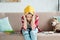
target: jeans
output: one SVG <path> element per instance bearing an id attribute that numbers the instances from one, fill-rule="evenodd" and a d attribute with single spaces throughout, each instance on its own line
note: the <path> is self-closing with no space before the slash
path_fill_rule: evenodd
<path id="1" fill-rule="evenodd" d="M 22 28 L 22 33 L 23 35 L 25 40 L 37 40 L 37 35 L 38 29 L 37 28 L 33 30 L 26 29 L 28 30 L 23 30 Z"/>

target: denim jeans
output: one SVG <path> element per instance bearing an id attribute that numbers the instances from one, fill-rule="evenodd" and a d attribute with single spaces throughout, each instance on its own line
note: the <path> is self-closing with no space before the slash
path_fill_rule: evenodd
<path id="1" fill-rule="evenodd" d="M 38 29 L 37 28 L 33 30 L 26 29 L 28 30 L 23 30 L 22 28 L 22 33 L 23 35 L 25 40 L 37 40 L 37 35 Z"/>

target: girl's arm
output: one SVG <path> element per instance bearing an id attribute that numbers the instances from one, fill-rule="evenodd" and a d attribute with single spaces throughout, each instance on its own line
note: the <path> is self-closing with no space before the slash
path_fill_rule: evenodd
<path id="1" fill-rule="evenodd" d="M 37 28 L 39 24 L 39 16 L 36 15 L 35 24 Z"/>

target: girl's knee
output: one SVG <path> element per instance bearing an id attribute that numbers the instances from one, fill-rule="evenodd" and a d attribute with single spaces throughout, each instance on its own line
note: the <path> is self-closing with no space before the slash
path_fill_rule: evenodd
<path id="1" fill-rule="evenodd" d="M 34 29 L 36 30 L 31 30 L 31 32 L 29 33 L 36 34 L 38 31 L 38 29 Z"/>
<path id="2" fill-rule="evenodd" d="M 31 35 L 35 35 L 37 33 L 35 31 L 31 31 L 30 33 Z"/>
<path id="3" fill-rule="evenodd" d="M 28 31 L 26 31 L 22 30 L 23 35 L 25 35 L 29 34 Z"/>

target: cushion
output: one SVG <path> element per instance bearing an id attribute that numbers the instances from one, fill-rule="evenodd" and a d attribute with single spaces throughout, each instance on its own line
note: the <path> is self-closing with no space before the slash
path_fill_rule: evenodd
<path id="1" fill-rule="evenodd" d="M 8 17 L 6 17 L 1 19 L 0 20 L 0 32 L 13 32 L 13 30 L 9 22 Z"/>

